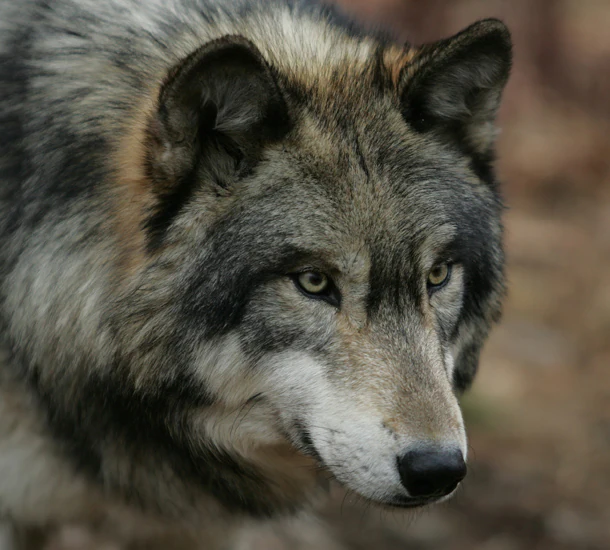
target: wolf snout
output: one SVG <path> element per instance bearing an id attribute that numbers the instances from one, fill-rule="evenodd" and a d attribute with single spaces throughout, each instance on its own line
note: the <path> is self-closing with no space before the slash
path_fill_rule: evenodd
<path id="1" fill-rule="evenodd" d="M 411 497 L 422 499 L 437 499 L 452 493 L 467 474 L 467 468 L 461 450 L 454 448 L 426 447 L 409 451 L 397 459 L 401 481 Z"/>

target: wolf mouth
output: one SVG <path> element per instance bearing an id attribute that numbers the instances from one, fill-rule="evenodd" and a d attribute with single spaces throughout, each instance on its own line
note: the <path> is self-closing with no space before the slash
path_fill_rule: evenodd
<path id="1" fill-rule="evenodd" d="M 452 490 L 447 494 L 433 494 L 424 498 L 416 498 L 398 494 L 386 499 L 370 499 L 375 503 L 381 506 L 386 506 L 394 508 L 411 509 L 419 508 L 440 502 L 453 494 L 460 483 L 456 483 Z M 324 469 L 336 480 L 331 468 L 327 466 L 315 446 L 310 432 L 301 420 L 297 420 L 293 422 L 293 426 L 297 441 L 295 443 L 301 452 L 315 459 L 320 469 Z M 342 486 L 344 484 L 337 480 Z M 296 439 L 293 436 L 292 440 Z"/>

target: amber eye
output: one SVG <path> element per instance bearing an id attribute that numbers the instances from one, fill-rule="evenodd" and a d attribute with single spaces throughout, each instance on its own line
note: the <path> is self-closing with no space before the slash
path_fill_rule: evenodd
<path id="1" fill-rule="evenodd" d="M 309 271 L 298 274 L 297 281 L 300 286 L 306 293 L 315 295 L 324 293 L 327 289 L 329 285 L 329 279 L 325 274 L 314 271 Z"/>
<path id="2" fill-rule="evenodd" d="M 449 281 L 451 274 L 451 265 L 447 263 L 442 263 L 435 266 L 430 272 L 428 276 L 428 286 L 430 290 L 437 290 L 443 286 Z"/>
<path id="3" fill-rule="evenodd" d="M 322 300 L 339 309 L 341 305 L 341 294 L 331 278 L 323 273 L 316 271 L 303 271 L 303 272 L 291 274 L 290 276 L 298 290 L 307 297 L 313 299 Z"/>

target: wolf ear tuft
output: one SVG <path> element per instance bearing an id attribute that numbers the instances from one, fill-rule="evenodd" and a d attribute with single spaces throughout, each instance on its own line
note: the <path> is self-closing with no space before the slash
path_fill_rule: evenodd
<path id="1" fill-rule="evenodd" d="M 264 146 L 283 137 L 289 129 L 289 120 L 287 107 L 272 71 L 255 45 L 241 36 L 228 36 L 206 44 L 178 63 L 169 73 L 159 92 L 157 108 L 148 129 L 149 143 L 147 157 L 149 171 L 159 194 L 166 194 L 187 181 L 200 180 L 200 176 L 204 178 L 222 179 L 224 173 L 238 174 L 251 169 L 258 159 Z"/>
<path id="2" fill-rule="evenodd" d="M 495 136 L 494 122 L 503 89 L 507 81 L 511 67 L 512 49 L 509 31 L 500 20 L 489 19 L 475 23 L 453 37 L 423 47 L 412 63 L 406 66 L 401 77 L 399 93 L 404 117 L 415 129 L 422 132 L 433 131 L 443 132 L 461 141 L 473 154 L 486 155 L 492 150 Z"/>

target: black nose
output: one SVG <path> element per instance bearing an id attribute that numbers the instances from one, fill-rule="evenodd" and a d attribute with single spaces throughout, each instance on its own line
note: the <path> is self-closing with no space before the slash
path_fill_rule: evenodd
<path id="1" fill-rule="evenodd" d="M 402 483 L 412 497 L 435 497 L 439 498 L 452 492 L 466 475 L 467 469 L 462 453 L 459 449 L 445 449 L 428 447 L 417 450 L 413 450 L 398 458 L 398 467 Z"/>

